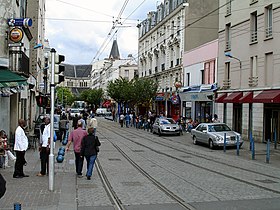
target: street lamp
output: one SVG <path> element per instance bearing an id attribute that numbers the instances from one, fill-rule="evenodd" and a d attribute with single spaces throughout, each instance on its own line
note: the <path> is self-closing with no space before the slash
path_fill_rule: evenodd
<path id="1" fill-rule="evenodd" d="M 239 83 L 240 87 L 241 89 L 241 86 L 242 82 L 241 84 L 242 77 L 241 73 L 242 65 L 241 60 L 239 58 L 232 56 L 230 52 L 226 52 L 225 55 L 225 56 L 239 61 L 240 67 L 240 77 L 239 81 L 240 85 Z"/>
<path id="2" fill-rule="evenodd" d="M 240 65 L 240 71 L 242 67 L 242 65 L 241 60 L 236 57 L 232 56 L 230 52 L 226 52 L 225 55 L 227 57 L 235 59 L 239 61 Z"/>

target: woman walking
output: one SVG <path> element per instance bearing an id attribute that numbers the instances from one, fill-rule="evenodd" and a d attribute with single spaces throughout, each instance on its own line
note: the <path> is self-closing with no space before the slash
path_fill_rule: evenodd
<path id="1" fill-rule="evenodd" d="M 90 180 L 92 175 L 93 170 L 95 161 L 97 157 L 97 154 L 99 150 L 99 148 L 98 148 L 101 144 L 97 137 L 94 133 L 94 129 L 95 128 L 92 127 L 88 128 L 88 135 L 83 138 L 81 146 L 81 157 L 85 157 L 87 162 L 87 170 L 86 177 L 87 175 L 87 180 Z"/>

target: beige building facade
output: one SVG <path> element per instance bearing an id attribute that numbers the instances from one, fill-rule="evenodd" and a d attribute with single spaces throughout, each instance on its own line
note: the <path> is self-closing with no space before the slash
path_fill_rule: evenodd
<path id="1" fill-rule="evenodd" d="M 235 130 L 241 133 L 244 139 L 249 139 L 251 133 L 255 141 L 264 142 L 269 139 L 279 141 L 280 123 L 280 51 L 279 47 L 280 35 L 278 32 L 280 29 L 280 2 L 276 0 L 248 0 L 240 1 L 220 0 L 219 23 L 219 43 L 218 66 L 218 84 L 220 87 L 216 100 L 217 104 L 217 108 L 216 112 L 221 120 L 227 123 Z"/>

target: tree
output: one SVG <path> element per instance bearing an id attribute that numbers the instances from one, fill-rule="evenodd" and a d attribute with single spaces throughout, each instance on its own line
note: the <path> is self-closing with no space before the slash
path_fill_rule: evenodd
<path id="1" fill-rule="evenodd" d="M 98 88 L 100 89 L 92 89 L 86 90 L 81 93 L 81 96 L 82 100 L 83 100 L 91 105 L 91 107 L 97 107 L 99 106 L 101 101 L 103 98 L 104 93 L 102 89 Z"/>
<path id="2" fill-rule="evenodd" d="M 151 101 L 156 95 L 158 88 L 158 83 L 153 80 L 149 78 L 136 78 L 133 82 L 133 87 L 134 93 L 132 101 L 137 105 L 142 104 L 149 104 Z"/>
<path id="3" fill-rule="evenodd" d="M 75 97 L 72 93 L 69 88 L 65 87 L 56 87 L 56 90 L 58 102 L 64 105 L 69 105 L 69 106 L 74 102 L 75 98 Z"/>

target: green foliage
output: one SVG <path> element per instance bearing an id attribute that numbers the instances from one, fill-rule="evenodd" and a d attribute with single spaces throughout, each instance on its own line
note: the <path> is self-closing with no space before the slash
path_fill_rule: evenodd
<path id="1" fill-rule="evenodd" d="M 66 104 L 67 105 L 71 105 L 75 99 L 75 97 L 69 88 L 65 87 L 56 87 L 56 91 L 58 102 L 64 105 Z"/>
<path id="2" fill-rule="evenodd" d="M 150 102 L 150 101 L 156 94 L 158 87 L 158 85 L 154 80 L 146 78 L 136 78 L 135 80 L 129 81 L 127 79 L 121 78 L 119 79 L 114 80 L 116 81 L 111 81 L 108 83 L 107 90 L 109 96 L 113 99 L 119 103 L 128 103 L 132 105 Z"/>
<path id="3" fill-rule="evenodd" d="M 100 102 L 103 97 L 104 93 L 102 89 L 88 89 L 90 90 L 86 90 L 81 93 L 81 96 L 80 96 L 83 101 L 85 101 L 90 104 L 95 106 L 95 108 L 96 106 L 97 108 L 100 103 Z"/>

